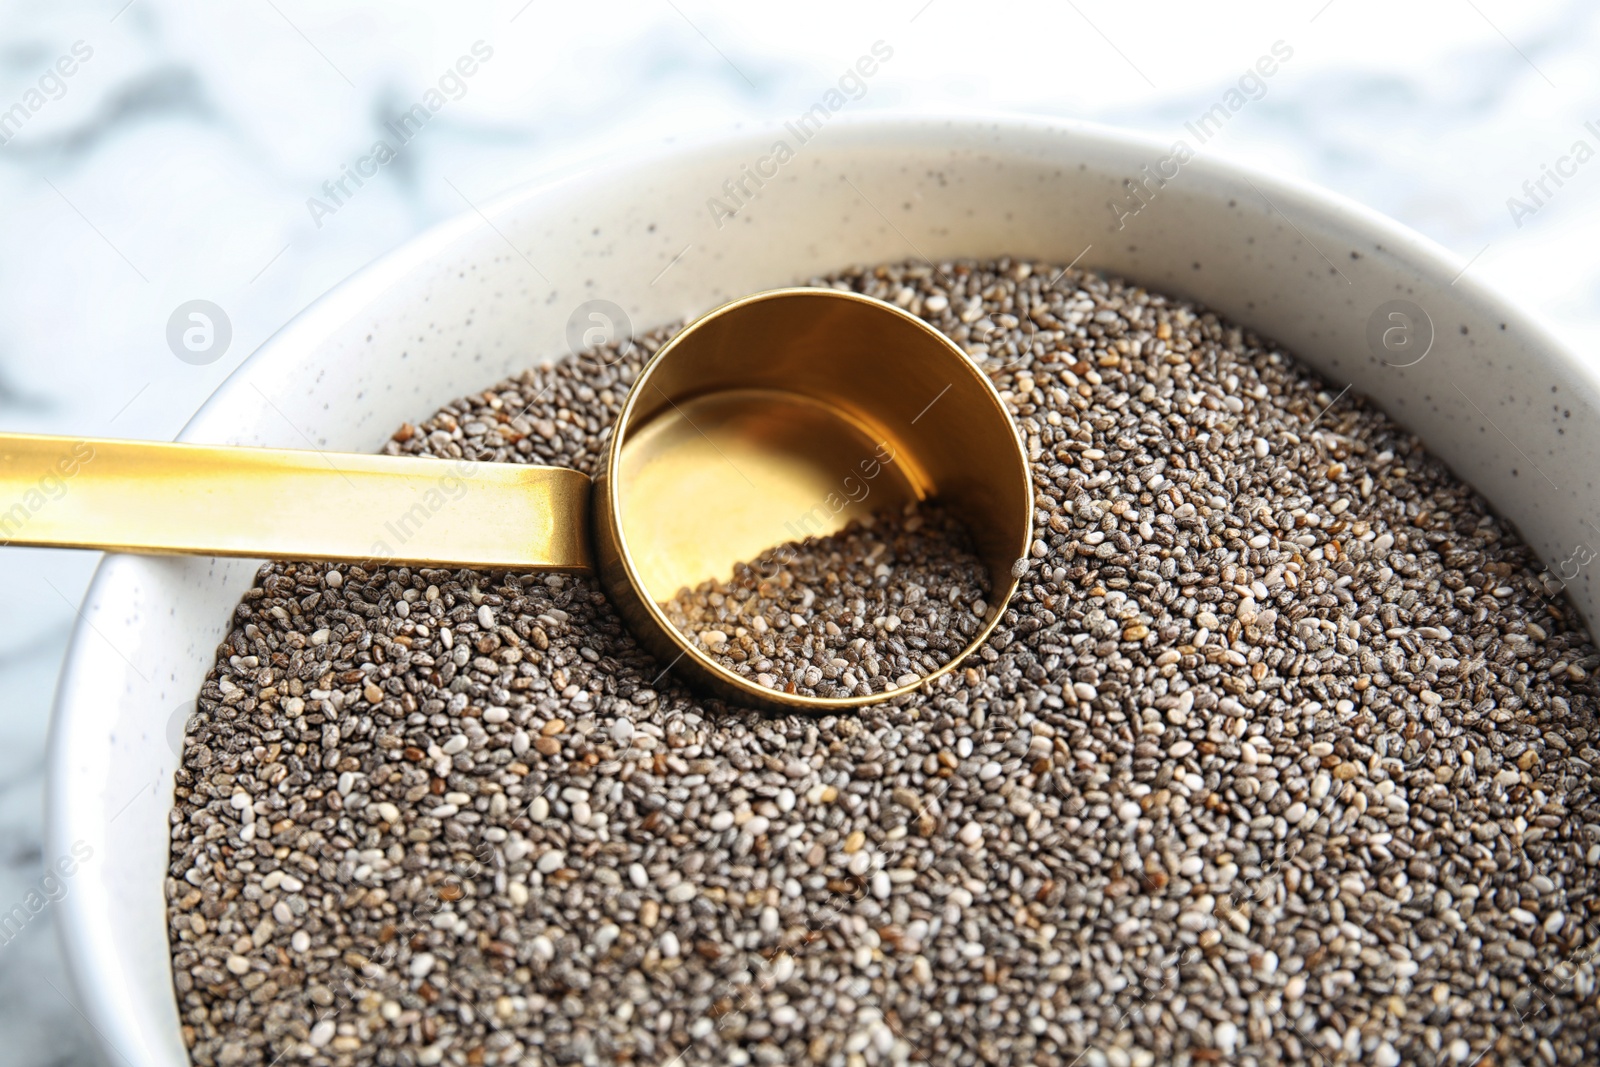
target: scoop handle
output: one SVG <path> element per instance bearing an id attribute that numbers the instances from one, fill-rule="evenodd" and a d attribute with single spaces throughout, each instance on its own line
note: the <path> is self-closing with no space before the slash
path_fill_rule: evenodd
<path id="1" fill-rule="evenodd" d="M 591 479 L 569 468 L 454 460 L 0 433 L 0 543 L 142 553 L 418 564 L 589 572 L 594 568 L 589 536 Z"/>

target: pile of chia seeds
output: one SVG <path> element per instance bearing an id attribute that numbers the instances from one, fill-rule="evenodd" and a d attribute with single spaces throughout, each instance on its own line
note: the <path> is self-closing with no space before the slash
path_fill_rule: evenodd
<path id="1" fill-rule="evenodd" d="M 730 581 L 710 580 L 664 604 L 668 619 L 722 665 L 770 689 L 816 697 L 865 696 L 914 683 L 946 664 L 969 644 L 983 623 L 991 577 L 971 548 L 967 530 L 935 504 L 925 503 L 851 524 L 837 534 L 784 544 L 737 568 Z"/>
<path id="2" fill-rule="evenodd" d="M 818 282 L 891 300 L 946 332 L 987 369 L 1016 417 L 1033 466 L 1038 538 L 1019 591 L 980 654 L 912 696 L 843 716 L 766 715 L 697 698 L 634 642 L 593 580 L 556 575 L 300 564 L 268 564 L 237 609 L 187 737 L 171 820 L 169 931 L 182 1034 L 196 1064 L 979 1064 L 1588 1064 L 1600 1061 L 1600 761 L 1594 643 L 1509 525 L 1377 409 L 1320 381 L 1274 345 L 1193 306 L 1112 279 L 1007 260 L 856 269 Z M 388 453 L 562 464 L 593 472 L 629 383 L 669 330 L 610 356 L 531 370 L 397 432 Z M 856 684 L 894 677 L 867 597 L 811 578 L 810 620 L 848 609 L 881 669 Z M 923 596 L 919 633 L 965 633 L 975 604 Z M 727 586 L 681 605 L 696 634 L 730 602 Z M 741 618 L 794 606 L 757 588 Z"/>

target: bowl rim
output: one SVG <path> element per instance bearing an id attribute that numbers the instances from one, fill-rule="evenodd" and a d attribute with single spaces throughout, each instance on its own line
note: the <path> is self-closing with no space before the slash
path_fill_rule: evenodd
<path id="1" fill-rule="evenodd" d="M 405 276 L 492 217 L 532 197 L 550 194 L 600 176 L 644 169 L 657 162 L 710 150 L 757 144 L 782 126 L 775 121 L 721 126 L 659 140 L 643 147 L 624 147 L 539 174 L 427 228 L 364 265 L 305 306 L 243 359 L 219 384 L 177 435 L 177 440 L 221 444 L 232 436 L 221 405 L 271 359 L 327 335 Z M 1251 183 L 1273 194 L 1271 202 L 1345 227 L 1355 236 L 1381 245 L 1420 277 L 1453 287 L 1466 301 L 1489 308 L 1524 334 L 1529 348 L 1544 353 L 1555 369 L 1600 393 L 1600 364 L 1592 367 L 1541 316 L 1464 271 L 1471 264 L 1425 235 L 1341 193 L 1265 166 L 1243 163 L 1219 148 L 1196 153 L 1186 167 L 1216 179 Z M 830 123 L 841 136 L 871 136 L 880 144 L 908 137 L 926 137 L 942 128 L 974 135 L 986 132 L 1021 149 L 1043 150 L 1052 138 L 1161 156 L 1170 150 L 1169 136 L 1071 118 L 1032 115 L 1000 110 L 955 108 L 935 111 L 913 109 L 840 115 Z M 96 638 L 91 616 L 134 558 L 110 553 L 100 561 L 89 584 L 59 671 L 46 750 L 44 855 L 64 855 L 79 825 L 97 825 L 96 798 L 72 795 L 69 751 L 74 707 L 97 697 L 85 666 L 86 646 Z M 105 955 L 98 949 L 111 920 L 92 884 L 77 886 L 54 905 L 55 923 L 69 981 L 81 1002 L 72 1006 L 84 1017 L 108 1063 L 129 1060 L 116 1039 L 126 1039 L 137 1014 L 124 988 L 98 964 Z"/>

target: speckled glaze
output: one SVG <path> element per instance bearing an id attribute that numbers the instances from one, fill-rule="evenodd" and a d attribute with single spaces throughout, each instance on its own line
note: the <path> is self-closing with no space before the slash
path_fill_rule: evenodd
<path id="1" fill-rule="evenodd" d="M 1555 565 L 1585 546 L 1600 548 L 1595 477 L 1600 464 L 1599 378 L 1539 325 L 1473 281 L 1453 256 L 1398 224 L 1328 193 L 1200 155 L 1172 172 L 1172 145 L 1101 128 L 1007 118 L 877 119 L 837 123 L 803 146 L 741 207 L 722 190 L 768 155 L 783 129 L 751 131 L 626 155 L 483 206 L 494 227 L 474 213 L 431 231 L 353 277 L 297 317 L 233 374 L 182 433 L 185 441 L 375 451 L 399 423 L 564 350 L 567 318 L 582 301 L 601 297 L 621 305 L 640 329 L 693 315 L 735 296 L 795 282 L 855 262 L 1012 254 L 1102 270 L 1199 302 L 1282 343 L 1334 383 L 1370 397 L 1413 431 L 1517 525 L 1542 558 Z M 63 672 L 51 737 L 47 857 L 67 854 L 76 841 L 94 849 L 56 909 L 80 1004 L 112 1061 L 140 1067 L 186 1063 L 171 984 L 162 891 L 176 754 L 173 739 L 256 566 L 248 562 L 108 556 L 91 586 Z M 1425 359 L 1404 369 L 1382 363 L 1367 345 L 1368 319 L 1394 298 L 1420 305 L 1437 333 Z M 1580 569 L 1568 592 L 1589 620 L 1597 618 L 1594 575 Z"/>

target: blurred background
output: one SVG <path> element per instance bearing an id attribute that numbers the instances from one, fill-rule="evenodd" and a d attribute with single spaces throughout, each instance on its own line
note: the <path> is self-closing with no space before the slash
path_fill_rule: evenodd
<path id="1" fill-rule="evenodd" d="M 170 439 L 236 365 L 299 310 L 352 272 L 426 228 L 518 183 L 672 137 L 791 117 L 808 107 L 876 40 L 895 52 L 848 111 L 1005 111 L 1097 121 L 1175 138 L 1277 41 L 1293 50 L 1262 96 L 1229 122 L 1206 150 L 1325 185 L 1406 223 L 1459 255 L 1463 268 L 1510 295 L 1585 353 L 1600 341 L 1600 158 L 1577 163 L 1576 141 L 1600 150 L 1600 7 L 1574 0 L 1281 0 L 1197 5 L 1156 0 L 903 0 L 795 5 L 668 0 L 384 2 L 373 0 L 111 0 L 0 2 L 0 429 Z M 0 560 L 0 913 L 40 883 L 44 746 L 53 686 L 96 556 L 9 548 Z M 12 939 L 0 932 L 0 1065 L 97 1063 L 64 974 L 48 908 Z M 480 40 L 493 54 L 396 158 L 337 205 L 324 190 Z M 215 332 L 197 354 L 169 342 L 169 322 L 190 301 L 209 301 Z M 1565 157 L 1562 180 L 1536 184 Z"/>

